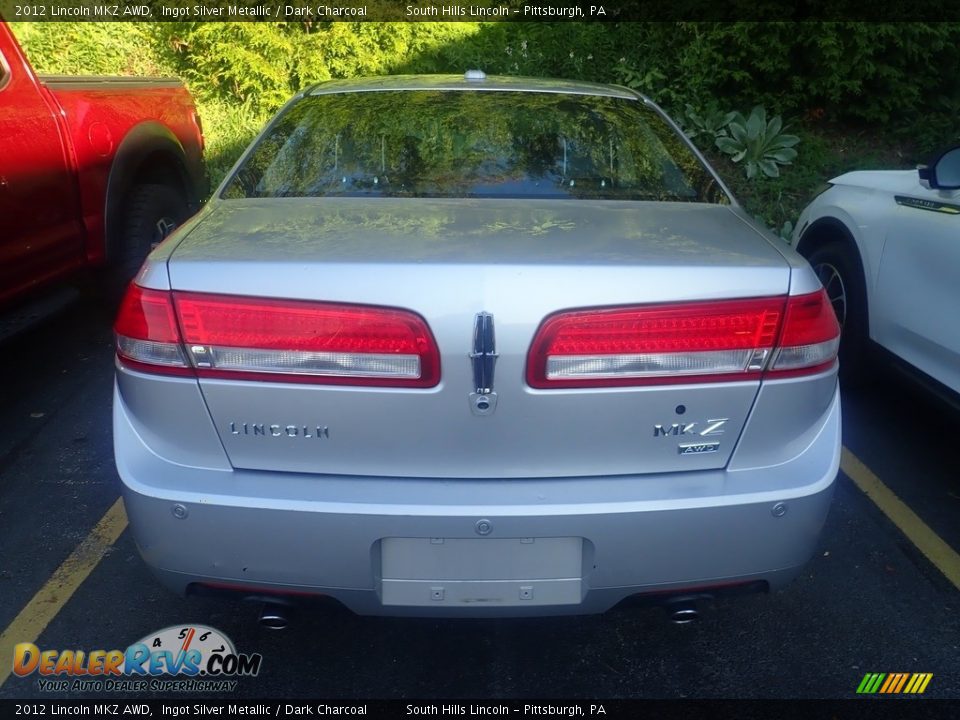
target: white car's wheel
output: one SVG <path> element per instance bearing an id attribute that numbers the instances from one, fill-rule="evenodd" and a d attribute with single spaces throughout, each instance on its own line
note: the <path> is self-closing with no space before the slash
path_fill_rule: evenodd
<path id="1" fill-rule="evenodd" d="M 807 258 L 825 289 L 841 326 L 840 369 L 841 381 L 848 386 L 864 382 L 869 378 L 869 341 L 866 296 L 862 270 L 859 262 L 847 246 L 839 242 L 828 242 L 813 249 Z"/>

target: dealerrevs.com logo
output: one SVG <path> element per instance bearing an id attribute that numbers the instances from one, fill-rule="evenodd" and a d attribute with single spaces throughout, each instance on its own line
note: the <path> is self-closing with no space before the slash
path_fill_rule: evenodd
<path id="1" fill-rule="evenodd" d="M 38 674 L 38 689 L 42 691 L 102 691 L 220 692 L 236 690 L 237 677 L 255 677 L 260 671 L 263 655 L 238 653 L 229 637 L 214 628 L 200 625 L 169 626 L 147 636 L 123 650 L 42 650 L 32 643 L 20 643 L 14 647 L 13 674 L 24 678 Z"/>

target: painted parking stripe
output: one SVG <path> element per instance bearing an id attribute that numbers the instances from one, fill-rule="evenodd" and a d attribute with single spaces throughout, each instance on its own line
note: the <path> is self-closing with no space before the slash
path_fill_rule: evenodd
<path id="1" fill-rule="evenodd" d="M 3 632 L 0 636 L 0 687 L 11 674 L 14 645 L 24 642 L 35 642 L 101 560 L 127 526 L 127 518 L 122 498 L 118 498 L 87 536 L 64 561 Z"/>
<path id="2" fill-rule="evenodd" d="M 960 590 L 960 555 L 943 540 L 928 526 L 891 490 L 861 461 L 849 449 L 843 447 L 841 459 L 841 469 L 880 509 L 900 530 L 943 574 L 956 587 Z"/>
<path id="3" fill-rule="evenodd" d="M 12 671 L 12 665 L 4 660 L 12 658 L 14 645 L 21 642 L 34 642 L 98 564 L 126 527 L 128 523 L 122 499 L 118 498 L 97 524 L 0 635 L 0 687 L 4 684 Z M 960 555 L 938 536 L 865 465 L 848 448 L 842 447 L 841 469 L 881 510 L 904 534 L 956 587 L 960 590 Z M 871 683 L 866 676 L 857 692 L 876 692 L 886 676 L 879 673 Z M 928 677 L 912 691 L 921 694 L 929 682 Z"/>

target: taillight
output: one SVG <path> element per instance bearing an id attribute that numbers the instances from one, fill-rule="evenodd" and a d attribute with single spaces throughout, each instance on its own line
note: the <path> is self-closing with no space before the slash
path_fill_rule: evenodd
<path id="1" fill-rule="evenodd" d="M 825 290 L 801 296 L 793 296 L 788 299 L 783 330 L 778 344 L 778 348 L 771 361 L 770 371 L 778 376 L 815 373 L 832 365 L 837 356 L 840 340 L 840 328 L 831 304 Z"/>
<path id="2" fill-rule="evenodd" d="M 707 382 L 759 379 L 768 367 L 779 374 L 815 372 L 834 362 L 840 331 L 824 291 L 802 296 L 698 302 L 564 312 L 549 317 L 541 326 L 527 358 L 527 383 L 534 388 L 561 388 Z"/>
<path id="3" fill-rule="evenodd" d="M 439 350 L 424 320 L 414 313 L 398 309 L 305 301 L 254 298 L 195 293 L 146 291 L 132 286 L 131 295 L 162 296 L 169 308 L 184 365 L 201 377 L 260 379 L 276 381 L 412 387 L 434 387 L 440 380 Z M 121 326 L 123 310 L 117 324 L 118 350 L 122 359 L 148 364 L 150 360 L 129 354 L 126 330 L 132 323 Z M 161 372 L 166 369 L 162 364 L 155 369 Z M 150 335 L 145 340 L 158 340 Z"/>
<path id="4" fill-rule="evenodd" d="M 137 369 L 159 371 L 171 374 L 191 374 L 182 345 L 170 292 L 145 289 L 131 283 L 121 304 L 114 328 L 118 354 L 122 361 Z"/>

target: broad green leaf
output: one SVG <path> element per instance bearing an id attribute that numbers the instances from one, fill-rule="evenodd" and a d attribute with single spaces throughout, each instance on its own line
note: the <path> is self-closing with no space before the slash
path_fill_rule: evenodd
<path id="1" fill-rule="evenodd" d="M 747 141 L 747 131 L 744 125 L 735 121 L 729 124 L 728 128 L 733 138 L 739 142 L 744 143 Z"/>
<path id="2" fill-rule="evenodd" d="M 766 134 L 768 138 L 777 138 L 782 128 L 782 120 L 781 116 L 776 116 L 768 122 L 766 130 Z"/>
<path id="3" fill-rule="evenodd" d="M 766 128 L 765 114 L 761 108 L 758 107 L 753 110 L 747 122 L 746 128 L 750 137 L 758 137 L 763 133 Z"/>
<path id="4" fill-rule="evenodd" d="M 721 151 L 732 155 L 744 149 L 742 143 L 738 142 L 734 139 L 727 137 L 718 137 L 715 142 L 716 145 Z"/>
<path id="5" fill-rule="evenodd" d="M 800 142 L 800 138 L 796 135 L 785 134 L 778 136 L 772 144 L 772 147 L 792 147 Z"/>
<path id="6" fill-rule="evenodd" d="M 780 173 L 777 164 L 771 160 L 763 160 L 759 161 L 759 166 L 762 172 L 768 177 L 779 177 Z"/>
<path id="7" fill-rule="evenodd" d="M 791 148 L 780 148 L 767 154 L 767 158 L 771 159 L 779 163 L 788 164 L 797 157 L 797 151 Z"/>

